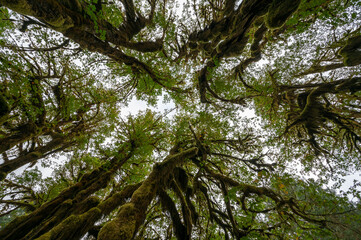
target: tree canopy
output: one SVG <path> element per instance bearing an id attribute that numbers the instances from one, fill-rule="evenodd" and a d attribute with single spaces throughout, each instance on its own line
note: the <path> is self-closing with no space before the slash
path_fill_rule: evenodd
<path id="1" fill-rule="evenodd" d="M 97 239 L 101 240 L 138 239 L 361 239 L 361 182 L 353 178 L 353 185 L 344 186 L 345 176 L 361 171 L 361 2 L 357 0 L 146 0 L 0 0 L 0 240 L 35 239 L 40 240 Z M 146 109 L 127 115 L 124 111 L 133 99 L 142 100 L 157 110 Z M 44 169 L 52 169 L 51 177 L 43 177 Z M 173 109 L 164 109 L 164 103 L 172 103 Z"/>

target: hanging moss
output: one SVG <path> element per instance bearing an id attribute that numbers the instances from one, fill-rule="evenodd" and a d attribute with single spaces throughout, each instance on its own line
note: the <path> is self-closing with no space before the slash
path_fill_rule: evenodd
<path id="1" fill-rule="evenodd" d="M 282 27 L 282 26 L 286 21 L 297 9 L 301 2 L 301 0 L 273 0 L 273 1 L 270 7 L 266 16 L 265 21 L 266 24 L 269 29 L 274 29 Z"/>
<path id="2" fill-rule="evenodd" d="M 164 212 L 168 211 L 171 218 L 174 231 L 177 238 L 178 239 L 189 239 L 189 236 L 187 236 L 187 230 L 185 226 L 184 226 L 182 222 L 175 204 L 173 201 L 165 191 L 159 189 L 158 193 L 162 206 Z"/>
<path id="3" fill-rule="evenodd" d="M 6 0 L 6 6 L 12 10 L 16 12 L 20 13 L 24 15 L 37 16 L 41 19 L 60 32 L 64 32 L 75 25 L 71 17 L 65 14 L 61 14 L 65 11 L 64 7 L 54 0 L 50 1 L 51 3 L 41 5 L 37 5 L 29 4 L 29 2 L 25 0 L 20 0 L 16 1 L 10 0 Z M 43 12 L 51 12 L 51 14 L 46 14 Z"/>
<path id="4" fill-rule="evenodd" d="M 235 40 L 233 41 L 225 41 L 218 45 L 216 51 L 223 54 L 223 57 L 229 58 L 230 57 L 236 57 L 240 55 L 243 51 L 248 41 L 248 37 L 244 37 L 240 39 L 240 41 Z"/>
<path id="5" fill-rule="evenodd" d="M 188 184 L 188 180 L 189 182 L 188 176 L 185 170 L 184 169 L 180 167 L 176 167 L 173 172 L 174 178 L 176 182 L 183 192 L 184 192 L 187 190 Z"/>

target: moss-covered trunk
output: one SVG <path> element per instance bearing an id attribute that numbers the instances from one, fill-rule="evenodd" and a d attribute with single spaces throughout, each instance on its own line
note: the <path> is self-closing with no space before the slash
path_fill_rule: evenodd
<path id="1" fill-rule="evenodd" d="M 107 223 L 100 231 L 98 239 L 101 240 L 114 240 L 131 239 L 137 230 L 139 226 L 143 223 L 146 216 L 146 211 L 149 205 L 155 196 L 157 191 L 169 177 L 174 168 L 182 164 L 187 159 L 196 156 L 198 149 L 194 147 L 180 153 L 170 155 L 160 164 L 155 164 L 152 171 L 148 177 L 138 189 L 133 194 L 130 202 L 123 205 L 120 209 L 117 217 L 113 220 Z"/>
<path id="2" fill-rule="evenodd" d="M 32 151 L 24 155 L 20 155 L 20 156 L 10 161 L 4 162 L 4 163 L 0 165 L 0 181 L 4 179 L 8 173 L 9 173 L 29 163 L 33 163 L 37 161 L 38 159 L 42 158 L 46 155 L 45 154 L 58 148 L 65 145 L 65 138 L 56 138 L 51 141 L 44 146 L 38 147 L 36 148 Z"/>
<path id="3" fill-rule="evenodd" d="M 41 131 L 35 123 L 31 122 L 19 127 L 18 131 L 7 137 L 0 139 L 0 153 L 2 153 L 10 149 L 16 145 L 20 143 L 24 142 L 30 139 L 35 136 L 39 135 Z"/>
<path id="4" fill-rule="evenodd" d="M 141 183 L 137 184 L 126 186 L 122 191 L 114 194 L 96 206 L 81 214 L 74 214 L 68 217 L 50 231 L 37 238 L 37 240 L 58 240 L 79 239 L 88 232 L 91 227 L 103 216 L 107 215 L 116 208 L 124 203 L 126 199 L 131 197 L 135 190 L 141 186 Z"/>
<path id="5" fill-rule="evenodd" d="M 132 155 L 133 151 L 133 146 L 127 144 L 118 152 L 118 157 L 114 157 L 111 161 L 111 168 L 108 167 L 109 162 L 87 174 L 85 174 L 79 182 L 64 190 L 54 199 L 44 204 L 33 212 L 29 214 L 15 219 L 0 232 L 0 239 L 6 240 L 19 239 L 33 239 L 42 235 L 58 224 L 73 213 L 77 211 L 78 208 L 87 197 L 99 190 L 106 187 L 116 170 L 120 168 Z"/>

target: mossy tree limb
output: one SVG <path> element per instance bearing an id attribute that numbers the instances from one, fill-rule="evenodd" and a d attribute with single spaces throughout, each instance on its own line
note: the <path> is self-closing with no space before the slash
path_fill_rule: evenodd
<path id="1" fill-rule="evenodd" d="M 85 174 L 79 182 L 64 190 L 54 199 L 44 204 L 34 211 L 23 218 L 14 220 L 5 228 L 0 231 L 0 238 L 4 239 L 20 239 L 26 235 L 30 238 L 38 236 L 43 232 L 46 232 L 49 226 L 45 224 L 41 225 L 43 223 L 51 221 L 53 226 L 58 224 L 65 218 L 78 208 L 72 208 L 73 204 L 79 203 L 95 192 L 107 186 L 107 185 L 115 171 L 118 169 L 131 157 L 134 150 L 132 144 L 124 144 L 122 148 L 119 151 L 117 156 L 111 159 L 111 168 L 108 167 L 109 163 L 107 162 L 100 167 L 87 174 Z M 64 214 L 59 214 L 59 211 L 64 212 Z M 66 212 L 61 210 L 67 208 Z M 52 218 L 55 217 L 56 221 Z M 41 229 L 39 231 L 39 225 Z"/>
<path id="2" fill-rule="evenodd" d="M 163 184 L 175 167 L 182 165 L 187 159 L 197 156 L 198 149 L 194 147 L 179 153 L 167 156 L 163 162 L 155 164 L 152 171 L 148 177 L 138 189 L 133 194 L 130 202 L 125 204 L 120 208 L 119 213 L 115 219 L 107 223 L 101 230 L 98 237 L 99 240 L 108 240 L 131 239 L 139 227 L 145 220 L 145 214 L 148 207 L 151 202 L 156 195 L 157 189 L 159 189 Z"/>
<path id="3" fill-rule="evenodd" d="M 73 214 L 65 219 L 59 224 L 48 232 L 40 236 L 37 240 L 58 240 L 79 239 L 89 231 L 94 225 L 102 216 L 106 216 L 112 211 L 120 205 L 124 204 L 125 200 L 130 197 L 134 192 L 142 183 L 137 183 L 139 184 L 129 185 L 119 192 L 114 194 L 105 200 L 101 202 L 94 207 L 88 210 L 81 214 Z"/>
<path id="4" fill-rule="evenodd" d="M 191 239 L 188 237 L 190 237 L 187 232 L 187 228 L 185 226 L 182 222 L 179 214 L 174 202 L 173 201 L 167 193 L 161 189 L 157 191 L 160 198 L 162 206 L 164 210 L 162 211 L 166 211 L 169 212 L 172 222 L 174 230 L 174 232 L 178 240 L 182 240 Z"/>

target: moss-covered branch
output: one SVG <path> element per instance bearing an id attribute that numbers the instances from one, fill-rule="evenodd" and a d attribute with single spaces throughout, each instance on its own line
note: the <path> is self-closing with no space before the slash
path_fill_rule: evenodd
<path id="1" fill-rule="evenodd" d="M 148 207 L 151 202 L 156 195 L 157 190 L 164 184 L 175 167 L 182 165 L 186 160 L 197 155 L 198 149 L 196 148 L 192 148 L 179 153 L 167 156 L 163 162 L 154 165 L 153 170 L 148 177 L 138 189 L 133 194 L 130 202 L 125 204 L 121 207 L 117 216 L 115 219 L 107 223 L 100 231 L 98 239 L 101 240 L 110 240 L 131 239 L 139 227 L 145 220 L 145 214 Z"/>
<path id="2" fill-rule="evenodd" d="M 30 214 L 17 218 L 0 231 L 0 238 L 5 240 L 16 239 L 20 239 L 25 236 L 29 238 L 37 237 L 45 233 L 58 224 L 64 219 L 72 214 L 78 207 L 77 203 L 80 203 L 92 194 L 101 189 L 106 187 L 117 169 L 118 169 L 131 157 L 134 150 L 130 143 L 123 146 L 119 151 L 118 155 L 111 160 L 110 169 L 108 161 L 100 167 L 87 174 L 85 174 L 79 182 L 64 190 L 54 199 L 44 204 Z"/>
<path id="3" fill-rule="evenodd" d="M 137 183 L 139 184 L 130 185 L 126 187 L 121 191 L 114 194 L 96 206 L 88 210 L 81 214 L 74 214 L 70 216 L 65 219 L 59 224 L 48 232 L 36 239 L 38 240 L 58 240 L 79 239 L 93 227 L 96 222 L 103 216 L 107 216 L 115 209 L 119 206 L 125 203 L 125 200 L 131 197 L 134 192 L 142 183 Z"/>

